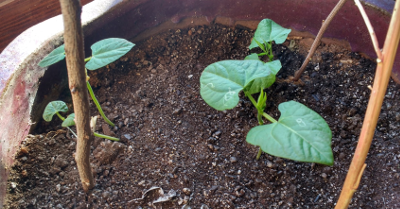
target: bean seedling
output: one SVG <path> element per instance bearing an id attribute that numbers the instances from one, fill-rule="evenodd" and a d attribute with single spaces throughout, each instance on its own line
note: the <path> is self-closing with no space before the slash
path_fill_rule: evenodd
<path id="1" fill-rule="evenodd" d="M 116 38 L 109 38 L 97 42 L 91 46 L 92 52 L 92 56 L 84 59 L 86 63 L 85 67 L 86 75 L 87 75 L 87 69 L 91 70 L 95 70 L 105 66 L 113 62 L 123 56 L 136 45 L 124 39 Z M 56 63 L 64 59 L 65 55 L 64 45 L 62 45 L 55 49 L 40 62 L 38 66 L 46 67 Z M 89 93 L 100 114 L 106 122 L 110 125 L 114 127 L 115 125 L 107 118 L 102 109 L 98 101 L 95 96 L 91 86 L 89 82 L 89 77 L 87 76 L 87 80 L 86 82 Z M 60 110 L 52 113 L 51 117 L 47 118 L 48 120 L 44 119 L 47 121 L 51 121 L 52 115 L 56 114 L 63 120 L 63 124 L 66 123 L 67 125 L 68 117 L 64 121 L 58 112 L 60 112 Z M 52 105 L 50 102 L 46 108 Z"/>
<path id="2" fill-rule="evenodd" d="M 333 154 L 331 148 L 331 142 L 332 134 L 328 125 L 321 116 L 301 103 L 290 101 L 282 103 L 278 106 L 281 116 L 278 121 L 273 118 L 265 112 L 267 96 L 263 89 L 270 87 L 275 81 L 275 76 L 282 67 L 279 60 L 273 60 L 272 47 L 272 40 L 277 44 L 282 44 L 286 39 L 291 30 L 282 27 L 276 23 L 269 19 L 265 19 L 260 22 L 249 47 L 251 49 L 259 46 L 264 53 L 256 54 L 251 54 L 243 60 L 225 60 L 214 63 L 206 67 L 200 78 L 200 93 L 205 102 L 215 109 L 220 111 L 234 108 L 239 102 L 238 92 L 243 91 L 246 97 L 248 97 L 257 110 L 257 117 L 259 126 L 253 127 L 246 136 L 246 142 L 260 147 L 257 159 L 261 156 L 262 151 L 275 156 L 305 162 L 313 162 L 328 165 L 333 165 Z M 258 58 L 266 54 L 270 61 L 265 63 Z M 257 101 L 253 98 L 252 94 L 260 93 Z M 263 117 L 272 123 L 264 125 Z"/>
<path id="3" fill-rule="evenodd" d="M 69 114 L 65 119 L 60 113 L 60 112 L 64 112 L 64 113 L 68 111 L 68 108 L 65 102 L 61 101 L 51 101 L 46 107 L 43 114 L 43 119 L 49 123 L 52 119 L 54 115 L 57 115 L 63 122 L 61 127 L 65 127 L 69 129 L 69 127 L 75 125 L 74 118 L 75 120 L 75 114 L 73 113 Z M 117 138 L 93 132 L 94 136 L 107 139 L 114 141 L 119 141 L 119 139 Z M 76 134 L 70 129 L 70 130 L 76 137 Z"/>

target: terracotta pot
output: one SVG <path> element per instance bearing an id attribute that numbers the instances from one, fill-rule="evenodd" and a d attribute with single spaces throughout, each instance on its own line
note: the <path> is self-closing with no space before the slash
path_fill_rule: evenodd
<path id="1" fill-rule="evenodd" d="M 190 26 L 209 24 L 213 21 L 233 26 L 242 25 L 255 28 L 261 19 L 269 18 L 285 27 L 290 27 L 298 31 L 308 31 L 308 37 L 317 34 L 322 22 L 339 0 L 325 0 L 323 4 L 316 0 L 253 0 L 250 5 L 248 1 L 210 0 L 195 1 L 191 0 L 139 0 L 135 1 L 107 0 L 99 0 L 88 4 L 84 7 L 82 16 L 85 36 L 85 48 L 90 50 L 90 45 L 99 40 L 110 37 L 132 38 L 136 41 L 163 30 L 174 28 L 184 28 Z M 62 44 L 62 35 L 63 25 L 61 16 L 57 16 L 27 30 L 10 43 L 0 55 L 0 184 L 0 207 L 2 207 L 6 190 L 7 172 L 13 163 L 13 158 L 21 142 L 40 119 L 44 108 L 48 102 L 57 98 L 63 89 L 68 88 L 66 72 L 64 64 L 53 65 L 47 69 L 39 67 L 37 63 L 52 50 Z M 352 1 L 348 1 L 332 22 L 324 36 L 341 40 L 347 41 L 353 51 L 362 52 L 372 58 L 376 58 L 367 30 L 358 10 Z M 390 19 L 390 14 L 395 2 L 388 0 L 367 0 L 367 11 L 382 47 Z M 393 77 L 398 82 L 400 77 L 400 60 L 398 55 L 394 66 Z"/>

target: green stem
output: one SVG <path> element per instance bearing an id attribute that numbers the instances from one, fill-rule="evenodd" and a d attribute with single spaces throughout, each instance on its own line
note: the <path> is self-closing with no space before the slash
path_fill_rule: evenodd
<path id="1" fill-rule="evenodd" d="M 267 55 L 267 53 L 265 52 L 263 52 L 256 55 L 261 56 Z"/>
<path id="2" fill-rule="evenodd" d="M 62 116 L 61 115 L 59 112 L 56 112 L 57 116 L 63 121 L 66 119 Z"/>
<path id="3" fill-rule="evenodd" d="M 268 43 L 269 52 L 268 57 L 269 57 L 269 61 L 273 61 L 273 56 L 272 47 L 272 43 Z"/>
<path id="4" fill-rule="evenodd" d="M 89 58 L 85 58 L 84 61 L 85 63 L 89 61 L 89 59 L 90 61 L 92 57 L 87 57 Z"/>
<path id="5" fill-rule="evenodd" d="M 91 97 L 96 106 L 99 111 L 100 114 L 107 123 L 113 127 L 115 126 L 105 115 L 98 101 L 95 96 L 91 86 L 89 82 L 87 80 L 86 84 L 87 82 L 87 87 L 89 91 Z"/>
<path id="6" fill-rule="evenodd" d="M 245 94 L 250 100 L 255 107 L 257 107 L 257 103 L 253 97 L 252 96 L 252 95 L 246 92 L 244 92 Z"/>
<path id="7" fill-rule="evenodd" d="M 256 157 L 256 160 L 259 160 L 260 156 L 261 158 L 262 151 L 260 147 L 259 146 L 259 150 L 258 153 Z"/>
<path id="8" fill-rule="evenodd" d="M 262 112 L 261 114 L 259 110 L 257 114 L 257 120 L 258 118 L 259 125 L 263 125 L 264 123 L 264 121 L 262 119 Z"/>
<path id="9" fill-rule="evenodd" d="M 120 139 L 106 135 L 97 133 L 95 132 L 93 132 L 94 136 L 107 139 L 114 141 L 120 141 Z"/>
<path id="10" fill-rule="evenodd" d="M 263 125 L 264 124 L 264 120 L 263 122 L 262 117 L 264 114 L 265 113 L 259 112 L 261 111 L 257 109 L 258 113 L 257 114 L 257 118 L 260 125 Z M 249 98 L 253 105 L 257 108 L 257 103 L 254 98 L 253 98 L 251 94 L 249 94 L 246 92 L 245 91 L 245 95 Z M 256 157 L 256 160 L 259 160 L 260 156 L 261 158 L 262 151 L 260 147 Z"/>
<path id="11" fill-rule="evenodd" d="M 263 113 L 263 116 L 271 122 L 273 123 L 277 123 L 277 121 L 269 115 L 267 113 Z"/>

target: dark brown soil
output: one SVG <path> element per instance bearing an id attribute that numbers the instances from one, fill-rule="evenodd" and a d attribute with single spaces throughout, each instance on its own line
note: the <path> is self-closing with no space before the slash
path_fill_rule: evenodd
<path id="1" fill-rule="evenodd" d="M 332 146 L 336 163 L 331 167 L 316 164 L 295 162 L 264 154 L 259 161 L 255 160 L 258 148 L 246 143 L 245 138 L 250 128 L 257 125 L 256 110 L 243 95 L 238 107 L 221 113 L 209 107 L 201 98 L 199 92 L 199 78 L 205 67 L 213 62 L 226 59 L 242 59 L 251 52 L 247 49 L 254 31 L 239 28 L 233 29 L 218 25 L 212 25 L 162 33 L 137 44 L 132 51 L 118 61 L 102 69 L 90 73 L 92 86 L 105 112 L 118 126 L 110 130 L 122 140 L 118 143 L 96 138 L 92 148 L 91 160 L 96 182 L 95 189 L 86 195 L 82 190 L 73 156 L 76 143 L 70 132 L 62 129 L 46 133 L 43 124 L 60 128 L 58 119 L 50 124 L 42 122 L 37 131 L 44 134 L 27 136 L 8 183 L 8 200 L 4 208 L 323 208 L 334 208 L 356 146 L 370 92 L 367 86 L 372 84 L 375 63 L 357 54 L 333 45 L 322 45 L 299 83 L 294 84 L 288 80 L 300 66 L 306 52 L 307 40 L 293 39 L 283 44 L 274 46 L 275 57 L 281 60 L 283 67 L 278 75 L 278 80 L 268 91 L 267 112 L 278 120 L 279 114 L 277 107 L 280 103 L 290 100 L 301 102 L 323 116 L 331 128 L 333 133 Z M 400 208 L 399 166 L 400 152 L 399 138 L 400 114 L 399 87 L 391 81 L 388 89 L 363 177 L 359 189 L 354 196 L 350 208 Z M 157 198 L 159 190 L 153 190 L 141 201 L 142 194 L 153 186 L 160 187 L 173 198 L 162 203 L 150 204 Z M 100 118 L 96 130 L 101 133 L 107 132 L 108 127 Z M 92 115 L 99 114 L 92 103 Z"/>

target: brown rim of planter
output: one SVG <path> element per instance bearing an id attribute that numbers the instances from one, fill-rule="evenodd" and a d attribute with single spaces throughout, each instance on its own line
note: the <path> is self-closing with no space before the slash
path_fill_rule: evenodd
<path id="1" fill-rule="evenodd" d="M 120 0 L 98 0 L 88 4 L 84 7 L 82 17 L 84 28 L 86 53 L 89 57 L 90 45 L 99 40 L 111 37 L 118 37 L 130 39 L 137 41 L 163 30 L 183 28 L 199 25 L 205 25 L 215 22 L 230 26 L 241 25 L 246 27 L 255 28 L 260 20 L 266 18 L 272 19 L 280 25 L 294 29 L 292 36 L 299 35 L 297 31 L 308 31 L 301 36 L 313 36 L 317 33 L 323 21 L 337 2 L 337 0 L 326 0 L 323 4 L 316 0 L 253 0 L 250 5 L 248 1 L 238 1 L 234 2 L 227 0 L 180 1 L 176 0 L 140 0 L 136 1 Z M 39 119 L 47 102 L 57 99 L 61 91 L 67 86 L 66 77 L 60 69 L 64 68 L 64 64 L 57 64 L 48 68 L 41 68 L 36 64 L 52 50 L 62 44 L 62 21 L 61 16 L 57 16 L 27 30 L 6 47 L 0 56 L 0 204 L 2 208 L 6 188 L 8 168 L 12 166 L 14 156 L 21 142 L 34 127 Z M 334 41 L 372 58 L 376 58 L 367 30 L 358 10 L 352 1 L 348 1 L 334 19 L 325 34 L 325 42 Z M 381 44 L 385 38 L 394 1 L 376 1 L 368 0 L 367 5 L 373 5 L 366 8 Z M 394 66 L 392 76 L 398 83 L 400 79 L 400 61 L 398 53 Z"/>

